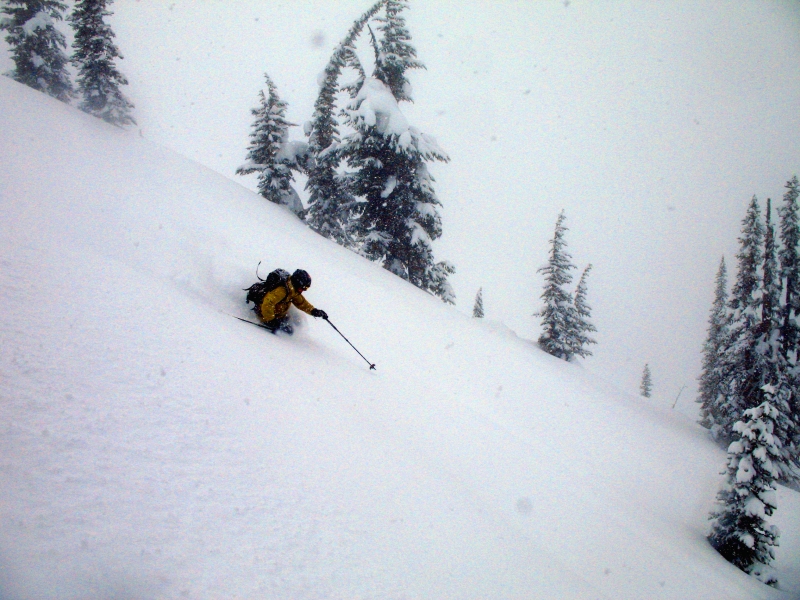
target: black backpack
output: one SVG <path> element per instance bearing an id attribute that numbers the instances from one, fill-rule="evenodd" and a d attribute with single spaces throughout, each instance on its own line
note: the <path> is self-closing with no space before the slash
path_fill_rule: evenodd
<path id="1" fill-rule="evenodd" d="M 257 266 L 256 274 L 259 281 L 244 290 L 247 291 L 246 303 L 254 302 L 254 307 L 251 309 L 257 313 L 260 317 L 260 308 L 266 294 L 281 286 L 285 287 L 291 275 L 285 270 L 280 268 L 276 269 L 269 273 L 266 279 L 262 280 L 258 274 L 258 268 Z"/>

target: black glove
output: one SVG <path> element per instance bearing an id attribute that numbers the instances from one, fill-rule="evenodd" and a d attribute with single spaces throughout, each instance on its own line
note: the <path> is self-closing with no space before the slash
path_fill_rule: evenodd
<path id="1" fill-rule="evenodd" d="M 313 309 L 310 314 L 314 317 L 320 317 L 326 320 L 328 319 L 328 316 L 326 312 L 320 309 Z"/>

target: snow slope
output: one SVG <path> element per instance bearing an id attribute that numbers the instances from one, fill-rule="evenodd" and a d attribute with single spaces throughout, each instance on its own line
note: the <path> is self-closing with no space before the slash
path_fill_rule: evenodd
<path id="1" fill-rule="evenodd" d="M 775 591 L 727 564 L 704 539 L 725 456 L 695 424 L 611 389 L 580 368 L 554 359 L 497 323 L 473 320 L 370 263 L 314 234 L 290 214 L 204 167 L 0 77 L 0 558 L 0 598 L 451 598 L 692 599 L 797 598 L 800 594 L 800 498 L 782 488 L 776 522 L 784 532 L 776 566 L 783 588 Z M 315 281 L 307 295 L 378 368 L 373 372 L 325 322 L 304 317 L 294 338 L 272 336 L 226 315 L 248 316 L 242 294 L 260 259 L 265 267 L 306 268 Z"/>

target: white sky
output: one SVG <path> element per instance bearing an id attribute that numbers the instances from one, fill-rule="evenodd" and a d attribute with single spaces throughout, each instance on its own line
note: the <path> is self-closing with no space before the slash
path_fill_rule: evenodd
<path id="1" fill-rule="evenodd" d="M 558 211 L 566 209 L 569 248 L 579 268 L 593 263 L 588 293 L 600 342 L 586 367 L 635 394 L 645 361 L 653 370 L 655 402 L 670 406 L 684 384 L 679 408 L 691 413 L 715 271 L 722 253 L 733 266 L 740 221 L 750 197 L 780 199 L 785 181 L 800 170 L 800 5 L 796 2 L 736 1 L 726 2 L 522 2 L 412 2 L 407 18 L 415 47 L 428 70 L 411 73 L 416 104 L 403 107 L 411 122 L 435 137 L 453 160 L 432 167 L 442 205 L 444 235 L 435 247 L 437 257 L 456 263 L 457 309 L 469 314 L 477 288 L 483 286 L 487 318 L 502 320 L 522 337 L 537 338 L 541 278 L 534 272 L 544 261 Z M 370 2 L 116 0 L 112 25 L 125 60 L 118 65 L 131 81 L 128 91 L 143 135 L 231 177 L 245 155 L 253 107 L 266 70 L 273 77 L 295 123 L 308 121 L 316 94 L 316 79 L 335 45 Z M 252 188 L 254 180 L 236 179 Z"/>

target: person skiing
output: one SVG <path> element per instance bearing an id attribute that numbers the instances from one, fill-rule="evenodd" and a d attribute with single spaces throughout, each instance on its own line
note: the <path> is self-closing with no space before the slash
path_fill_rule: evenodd
<path id="1" fill-rule="evenodd" d="M 316 308 L 305 299 L 302 293 L 310 288 L 311 282 L 311 276 L 304 270 L 298 269 L 286 280 L 284 285 L 280 285 L 265 295 L 261 303 L 257 314 L 264 326 L 276 334 L 279 329 L 291 335 L 294 330 L 289 318 L 288 313 L 291 304 L 314 317 L 320 317 L 327 320 L 328 316 L 325 311 Z"/>

